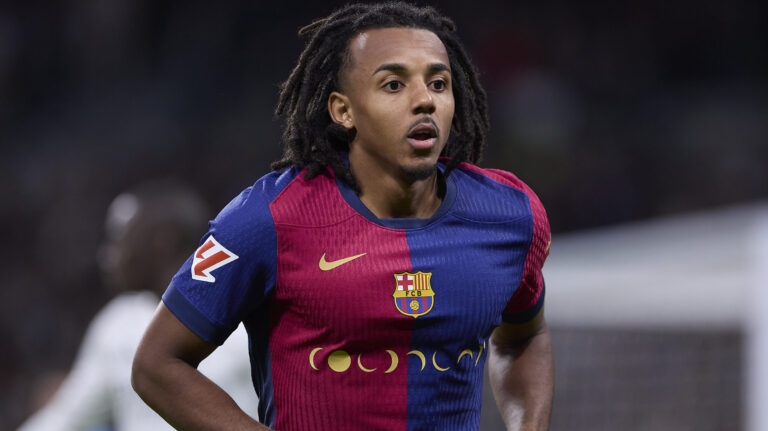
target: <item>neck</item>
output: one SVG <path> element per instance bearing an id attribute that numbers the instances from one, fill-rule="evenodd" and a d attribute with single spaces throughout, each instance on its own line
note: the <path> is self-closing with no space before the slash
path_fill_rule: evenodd
<path id="1" fill-rule="evenodd" d="M 437 211 L 442 201 L 440 182 L 442 181 L 442 176 L 437 170 L 426 179 L 411 181 L 399 172 L 387 174 L 378 173 L 363 169 L 357 172 L 352 164 L 351 170 L 360 190 L 359 197 L 362 203 L 377 217 L 381 219 L 394 218 L 429 218 Z"/>

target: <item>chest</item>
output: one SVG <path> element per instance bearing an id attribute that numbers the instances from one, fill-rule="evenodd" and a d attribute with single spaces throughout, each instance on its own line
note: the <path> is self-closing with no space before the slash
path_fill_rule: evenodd
<path id="1" fill-rule="evenodd" d="M 502 311 L 519 284 L 530 238 L 526 220 L 498 223 L 478 223 L 449 217 L 425 228 L 410 230 L 386 229 L 360 217 L 328 226 L 311 228 L 291 226 L 277 226 L 278 252 L 277 280 L 272 307 L 275 322 L 289 322 L 302 331 L 291 331 L 299 344 L 320 338 L 341 344 L 360 343 L 363 350 L 368 340 L 375 339 L 377 343 L 401 341 L 405 335 L 418 347 L 476 345 L 477 341 L 487 338 L 491 330 L 500 323 Z"/>

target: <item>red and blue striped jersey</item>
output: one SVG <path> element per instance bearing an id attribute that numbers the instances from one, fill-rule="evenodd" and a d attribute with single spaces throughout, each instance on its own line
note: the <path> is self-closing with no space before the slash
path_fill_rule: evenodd
<path id="1" fill-rule="evenodd" d="M 221 344 L 242 320 L 249 332 L 253 382 L 260 399 L 260 421 L 279 430 L 333 429 L 338 430 L 477 430 L 480 418 L 482 377 L 491 331 L 503 321 L 522 322 L 536 315 L 544 301 L 541 268 L 548 253 L 550 233 L 545 211 L 535 194 L 511 173 L 462 164 L 446 178 L 445 196 L 437 212 L 429 219 L 379 219 L 362 204 L 355 192 L 330 173 L 307 180 L 297 167 L 266 175 L 228 204 L 211 224 L 197 251 L 177 273 L 163 297 L 166 306 L 191 330 L 210 343 Z"/>

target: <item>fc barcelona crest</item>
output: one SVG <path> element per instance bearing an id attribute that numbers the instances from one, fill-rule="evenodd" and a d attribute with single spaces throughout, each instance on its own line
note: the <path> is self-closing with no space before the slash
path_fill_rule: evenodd
<path id="1" fill-rule="evenodd" d="M 419 271 L 415 274 L 406 272 L 393 274 L 397 283 L 393 294 L 395 306 L 400 313 L 415 318 L 426 314 L 431 311 L 434 303 L 434 291 L 432 290 L 430 281 L 432 274 Z"/>

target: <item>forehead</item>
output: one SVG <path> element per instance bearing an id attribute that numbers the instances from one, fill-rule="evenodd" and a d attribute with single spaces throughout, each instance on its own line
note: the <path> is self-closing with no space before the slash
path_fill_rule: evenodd
<path id="1" fill-rule="evenodd" d="M 370 73 L 383 63 L 400 63 L 405 65 L 422 63 L 426 64 L 443 63 L 449 66 L 449 59 L 445 46 L 436 34 L 428 30 L 411 28 L 382 28 L 367 30 L 358 34 L 350 40 L 349 51 L 352 73 L 357 71 Z"/>

